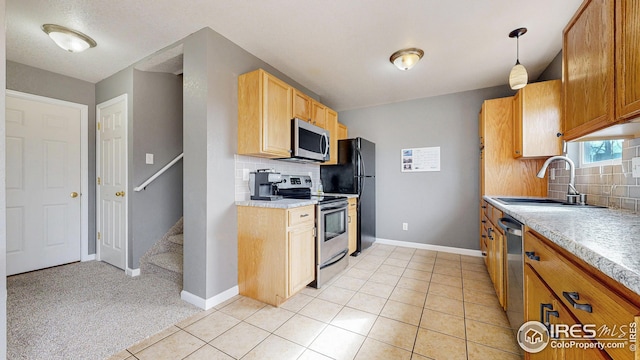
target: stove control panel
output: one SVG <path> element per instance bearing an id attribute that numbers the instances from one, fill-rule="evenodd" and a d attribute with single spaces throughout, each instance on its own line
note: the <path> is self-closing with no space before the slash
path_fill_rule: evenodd
<path id="1" fill-rule="evenodd" d="M 306 175 L 281 175 L 281 182 L 277 184 L 278 188 L 281 189 L 306 188 L 312 188 L 312 181 L 310 176 Z"/>

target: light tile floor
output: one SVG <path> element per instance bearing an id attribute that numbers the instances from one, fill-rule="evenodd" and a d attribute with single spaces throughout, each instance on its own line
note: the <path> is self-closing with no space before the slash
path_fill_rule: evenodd
<path id="1" fill-rule="evenodd" d="M 279 360 L 296 359 L 404 359 L 408 360 L 441 359 L 453 360 L 458 359 L 522 359 L 521 352 L 509 327 L 508 321 L 499 304 L 482 258 L 448 253 L 376 244 L 358 257 L 351 257 L 349 267 L 321 289 L 306 288 L 277 308 L 239 295 L 210 310 L 199 313 L 113 356 L 110 360 L 161 359 L 275 359 Z"/>

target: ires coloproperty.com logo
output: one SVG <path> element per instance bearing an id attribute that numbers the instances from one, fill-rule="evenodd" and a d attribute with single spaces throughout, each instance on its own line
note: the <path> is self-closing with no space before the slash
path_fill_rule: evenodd
<path id="1" fill-rule="evenodd" d="M 627 325 L 613 326 L 589 324 L 575 324 L 571 325 L 563 324 L 552 324 L 546 325 L 537 321 L 528 321 L 519 328 L 517 335 L 517 340 L 521 348 L 527 352 L 532 353 L 537 353 L 543 351 L 548 345 L 552 348 L 576 348 L 581 349 L 598 348 L 602 350 L 611 349 L 618 349 L 627 347 L 631 351 L 636 351 L 636 342 L 637 326 L 635 322 L 632 322 Z"/>

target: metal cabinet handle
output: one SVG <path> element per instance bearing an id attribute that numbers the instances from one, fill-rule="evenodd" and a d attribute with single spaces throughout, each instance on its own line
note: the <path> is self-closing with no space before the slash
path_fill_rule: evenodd
<path id="1" fill-rule="evenodd" d="M 493 228 L 488 228 L 487 232 L 487 236 L 490 240 L 494 240 L 492 236 L 493 230 L 494 232 Z"/>
<path id="2" fill-rule="evenodd" d="M 488 221 L 485 220 L 481 220 L 481 223 L 485 223 Z"/>
<path id="3" fill-rule="evenodd" d="M 351 223 L 351 216 L 348 216 L 348 223 Z"/>
<path id="4" fill-rule="evenodd" d="M 308 217 L 310 215 L 307 213 L 306 214 L 302 214 L 301 213 L 300 218 Z"/>
<path id="5" fill-rule="evenodd" d="M 540 261 L 540 257 L 536 255 L 534 251 L 528 251 L 530 252 L 525 252 L 525 255 L 530 259 L 534 261 Z"/>
<path id="6" fill-rule="evenodd" d="M 481 252 L 482 256 L 485 256 L 486 258 L 487 254 L 486 252 L 482 252 L 482 254 Z"/>
<path id="7" fill-rule="evenodd" d="M 592 313 L 592 306 L 589 304 L 580 304 L 575 301 L 580 299 L 579 298 L 579 293 L 577 292 L 564 292 L 563 290 L 563 297 L 576 309 L 585 311 L 589 313 Z"/>
<path id="8" fill-rule="evenodd" d="M 549 317 L 552 316 L 559 318 L 559 313 L 560 312 L 551 310 L 546 312 L 545 320 L 544 324 L 550 331 L 550 321 Z M 557 338 L 560 336 L 556 334 L 555 338 Z M 551 334 L 551 331 L 550 332 Z"/>
<path id="9" fill-rule="evenodd" d="M 545 323 L 545 309 L 552 310 L 554 305 L 550 304 L 541 303 L 540 306 L 540 321 L 541 323 Z"/>
<path id="10" fill-rule="evenodd" d="M 484 205 L 481 206 L 482 209 L 486 209 L 488 207 Z"/>

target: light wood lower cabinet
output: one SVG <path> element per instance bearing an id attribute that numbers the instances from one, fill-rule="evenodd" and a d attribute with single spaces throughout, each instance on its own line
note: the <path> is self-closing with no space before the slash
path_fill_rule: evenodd
<path id="1" fill-rule="evenodd" d="M 349 255 L 353 253 L 357 250 L 357 198 L 349 198 L 348 201 L 348 222 L 349 220 L 348 229 L 349 234 L 348 239 L 348 253 Z"/>
<path id="2" fill-rule="evenodd" d="M 578 324 L 578 321 L 572 316 L 570 312 L 554 294 L 536 274 L 528 264 L 524 269 L 524 283 L 525 293 L 529 294 L 525 301 L 525 321 L 537 321 L 550 326 L 564 325 L 571 326 Z M 541 351 L 536 353 L 527 353 L 526 358 L 532 360 L 563 359 L 587 360 L 610 359 L 607 355 L 601 351 L 595 348 L 587 349 L 579 348 L 575 346 L 571 348 L 564 348 L 557 345 L 566 343 L 563 341 L 571 339 L 566 338 L 561 334 L 556 338 L 552 338 L 545 348 Z"/>
<path id="3" fill-rule="evenodd" d="M 237 210 L 238 214 L 238 284 L 240 294 L 272 305 L 277 306 L 312 282 L 315 278 L 315 206 L 312 205 L 290 209 L 282 209 L 239 206 Z"/>
<path id="4" fill-rule="evenodd" d="M 499 218 L 502 218 L 502 212 L 484 200 L 481 209 L 481 250 L 485 258 L 485 263 L 492 282 L 501 306 L 506 309 L 507 305 L 506 278 L 505 274 L 506 264 L 506 244 L 504 232 L 498 225 Z"/>
<path id="5" fill-rule="evenodd" d="M 597 332 L 596 337 L 607 343 L 618 342 L 611 339 L 622 335 L 621 331 L 626 331 L 628 341 L 629 331 L 633 327 L 637 328 L 640 314 L 640 297 L 617 282 L 532 230 L 526 230 L 524 237 L 525 267 L 525 319 L 540 321 L 540 316 L 545 321 L 550 317 L 545 314 L 550 310 L 542 309 L 538 303 L 552 303 L 554 310 L 568 315 L 555 320 L 559 324 L 571 325 L 575 323 L 592 326 L 598 331 L 607 328 L 611 331 L 617 328 L 615 337 L 611 332 Z M 586 351 L 581 349 L 569 354 L 565 352 L 561 358 L 605 359 L 609 356 L 614 359 L 634 359 L 634 353 L 627 348 L 632 343 L 628 342 L 623 348 L 605 348 L 606 355 L 593 352 L 585 357 Z M 534 275 L 542 284 L 533 286 Z M 539 359 L 530 354 L 529 359 Z M 556 316 L 552 314 L 550 319 Z"/>

